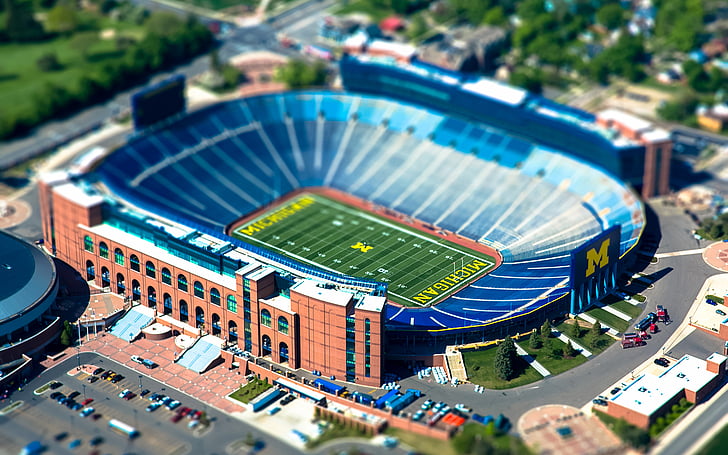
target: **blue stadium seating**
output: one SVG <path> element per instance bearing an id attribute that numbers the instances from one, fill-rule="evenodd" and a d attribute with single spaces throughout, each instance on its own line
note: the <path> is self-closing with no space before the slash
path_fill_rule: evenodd
<path id="1" fill-rule="evenodd" d="M 471 123 L 413 105 L 369 96 L 313 91 L 265 95 L 223 103 L 198 111 L 162 130 L 138 137 L 109 157 L 98 169 L 99 176 L 114 192 L 151 210 L 177 214 L 181 219 L 217 229 L 295 189 L 307 186 L 330 186 L 497 248 L 505 261 L 500 268 L 432 308 L 406 309 L 387 307 L 387 318 L 393 324 L 434 328 L 463 326 L 533 309 L 569 291 L 559 285 L 568 274 L 568 252 L 612 225 L 622 225 L 621 252 L 627 251 L 638 241 L 644 222 L 641 204 L 627 187 L 605 173 L 568 155 L 517 138 L 493 127 Z"/>

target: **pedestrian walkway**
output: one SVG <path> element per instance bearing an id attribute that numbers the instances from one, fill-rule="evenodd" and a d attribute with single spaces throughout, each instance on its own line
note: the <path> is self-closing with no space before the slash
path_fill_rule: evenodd
<path id="1" fill-rule="evenodd" d="M 583 355 L 588 358 L 592 356 L 592 352 L 588 350 L 583 346 L 567 336 L 558 330 L 552 329 L 552 333 L 557 336 L 558 339 L 564 343 L 571 342 L 571 345 Z"/>
<path id="2" fill-rule="evenodd" d="M 467 382 L 468 379 L 461 352 L 458 350 L 452 350 L 449 345 L 446 351 L 445 358 L 447 363 L 448 369 L 452 378 L 456 378 L 460 383 Z"/>
<path id="3" fill-rule="evenodd" d="M 599 321 L 602 328 L 606 328 L 609 334 L 615 336 L 615 337 L 619 336 L 619 332 L 616 330 L 607 325 L 603 322 Z M 597 319 L 585 313 L 581 313 L 577 316 L 592 324 L 596 323 Z"/>
<path id="4" fill-rule="evenodd" d="M 549 370 L 548 370 L 530 355 L 521 347 L 517 344 L 515 344 L 517 352 L 524 360 L 544 377 L 552 376 Z"/>
<path id="5" fill-rule="evenodd" d="M 655 254 L 654 258 L 658 258 L 674 257 L 681 256 L 698 254 L 702 254 L 705 249 L 701 248 L 699 249 L 695 249 L 679 251 L 675 252 L 661 253 Z"/>
<path id="6" fill-rule="evenodd" d="M 109 358 L 135 371 L 140 375 L 152 378 L 187 395 L 192 396 L 223 412 L 230 414 L 240 413 L 246 411 L 243 406 L 229 400 L 226 397 L 246 382 L 245 377 L 239 374 L 239 369 L 231 371 L 221 365 L 215 367 L 202 374 L 197 373 L 174 363 L 175 353 L 180 350 L 175 346 L 174 338 L 152 341 L 144 338 L 131 343 L 105 333 L 101 333 L 89 341 L 83 341 L 79 352 L 94 352 Z M 76 347 L 68 347 L 64 356 L 59 356 L 58 360 L 47 359 L 41 362 L 44 367 L 49 368 L 76 354 Z M 131 360 L 133 355 L 151 360 L 158 364 L 157 368 L 149 369 Z"/>

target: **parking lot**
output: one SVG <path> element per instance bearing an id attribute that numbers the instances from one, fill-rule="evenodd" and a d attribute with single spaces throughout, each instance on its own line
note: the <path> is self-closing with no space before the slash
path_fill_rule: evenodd
<path id="1" fill-rule="evenodd" d="M 0 437 L 4 438 L 0 453 L 16 454 L 29 442 L 38 440 L 48 448 L 48 453 L 102 453 L 118 454 L 122 453 L 155 454 L 224 453 L 227 447 L 251 435 L 254 439 L 264 441 L 267 453 L 282 454 L 297 452 L 292 445 L 267 437 L 261 432 L 239 420 L 226 415 L 176 390 L 106 358 L 86 352 L 80 356 L 81 363 L 115 371 L 125 377 L 117 383 L 101 379 L 89 383 L 89 370 L 76 374 L 77 358 L 71 358 L 33 380 L 22 390 L 12 395 L 13 402 L 23 401 L 23 405 L 6 415 L 0 417 Z M 188 428 L 192 419 L 186 415 L 174 423 L 171 418 L 183 408 L 205 412 L 211 422 L 209 427 L 201 430 Z M 88 405 L 95 410 L 85 418 L 79 414 L 84 408 L 73 410 L 49 397 L 55 391 L 67 396 L 77 391 L 73 400 L 79 404 L 88 398 L 93 399 Z M 179 401 L 180 405 L 173 412 L 162 406 L 151 412 L 145 410 L 150 403 L 149 398 L 153 393 L 160 393 Z M 131 439 L 111 430 L 108 423 L 113 418 L 138 429 L 139 437 Z M 51 381 L 58 381 L 63 384 L 55 389 L 48 389 L 37 395 L 33 392 Z M 136 395 L 127 400 L 119 397 L 119 393 L 128 389 Z M 89 443 L 95 437 L 100 443 L 93 448 Z M 144 398 L 139 397 L 141 390 L 150 390 Z M 0 407 L 6 407 L 10 402 L 6 400 Z"/>

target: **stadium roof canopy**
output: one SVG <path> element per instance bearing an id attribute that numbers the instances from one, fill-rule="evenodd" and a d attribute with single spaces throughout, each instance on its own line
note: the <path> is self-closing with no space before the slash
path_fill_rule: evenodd
<path id="1" fill-rule="evenodd" d="M 55 267 L 49 258 L 36 248 L 22 240 L 4 231 L 0 231 L 0 323 L 19 316 L 27 309 L 31 307 L 44 296 L 54 280 L 55 272 Z"/>

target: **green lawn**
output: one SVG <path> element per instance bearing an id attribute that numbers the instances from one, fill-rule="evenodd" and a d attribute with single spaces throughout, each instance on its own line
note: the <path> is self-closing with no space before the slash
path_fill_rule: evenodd
<path id="1" fill-rule="evenodd" d="M 370 437 L 365 433 L 355 428 L 351 428 L 335 422 L 328 422 L 328 426 L 321 435 L 314 439 L 309 440 L 306 444 L 306 448 L 310 450 L 332 440 L 344 438 L 357 438 L 370 439 Z"/>
<path id="2" fill-rule="evenodd" d="M 271 388 L 272 388 L 272 384 L 255 378 L 229 395 L 232 398 L 247 404 L 262 393 Z"/>
<path id="3" fill-rule="evenodd" d="M 302 262 L 349 275 L 388 283 L 390 299 L 406 305 L 425 306 L 435 303 L 493 268 L 495 264 L 495 258 L 440 239 L 319 195 L 303 194 L 234 229 L 232 235 L 242 240 L 282 254 Z"/>
<path id="4" fill-rule="evenodd" d="M 581 329 L 581 337 L 575 340 L 575 341 L 583 346 L 593 354 L 597 354 L 602 352 L 614 342 L 616 341 L 613 337 L 603 332 L 599 337 L 597 346 L 595 347 L 590 346 L 590 342 L 588 333 L 591 326 L 588 322 L 578 318 Z M 555 327 L 559 331 L 564 333 L 571 338 L 569 328 L 570 324 L 564 322 Z"/>
<path id="5" fill-rule="evenodd" d="M 335 10 L 333 14 L 338 15 L 344 15 L 354 13 L 360 13 L 367 14 L 371 20 L 378 23 L 378 22 L 395 13 L 391 8 L 381 8 L 372 5 L 372 2 L 365 0 L 353 0 L 348 5 L 342 6 L 339 9 Z"/>
<path id="6" fill-rule="evenodd" d="M 634 318 L 640 315 L 642 311 L 641 307 L 633 305 L 625 301 L 621 300 L 609 305 L 613 308 Z"/>
<path id="7" fill-rule="evenodd" d="M 723 455 L 725 452 L 727 446 L 728 448 L 728 425 L 726 425 L 704 446 L 697 452 L 697 455 Z"/>
<path id="8" fill-rule="evenodd" d="M 596 308 L 585 312 L 589 315 L 597 319 L 602 323 L 607 325 L 613 328 L 619 332 L 624 332 L 630 327 L 630 323 L 600 308 Z"/>
<path id="9" fill-rule="evenodd" d="M 528 339 L 517 343 L 541 364 L 550 371 L 552 375 L 556 375 L 582 364 L 589 360 L 584 356 L 579 354 L 572 358 L 563 357 L 555 358 L 550 357 L 546 351 L 542 348 L 536 350 L 529 347 Z M 566 344 L 560 340 L 555 338 L 550 339 L 552 349 L 560 349 L 564 351 Z"/>
<path id="10" fill-rule="evenodd" d="M 468 377 L 470 381 L 489 389 L 502 389 L 513 388 L 538 381 L 544 378 L 535 369 L 528 365 L 526 361 L 519 357 L 516 366 L 516 377 L 509 381 L 504 381 L 496 377 L 494 367 L 494 363 L 496 351 L 496 347 L 492 347 L 483 350 L 473 351 L 463 351 L 462 354 Z"/>
<path id="11" fill-rule="evenodd" d="M 86 61 L 79 51 L 73 48 L 70 37 L 61 37 L 45 42 L 17 44 L 13 43 L 0 44 L 0 104 L 4 113 L 14 118 L 13 113 L 29 112 L 34 106 L 33 98 L 48 82 L 67 88 L 72 91 L 76 90 L 81 77 L 100 69 L 103 64 L 117 60 L 123 56 L 123 52 L 117 51 L 114 39 L 99 39 L 89 50 L 89 57 Z M 37 67 L 36 62 L 43 54 L 54 52 L 63 68 L 59 71 L 43 72 Z M 123 34 L 139 38 L 143 35 L 143 28 L 129 24 L 113 23 L 107 20 L 103 25 L 115 25 Z"/>

